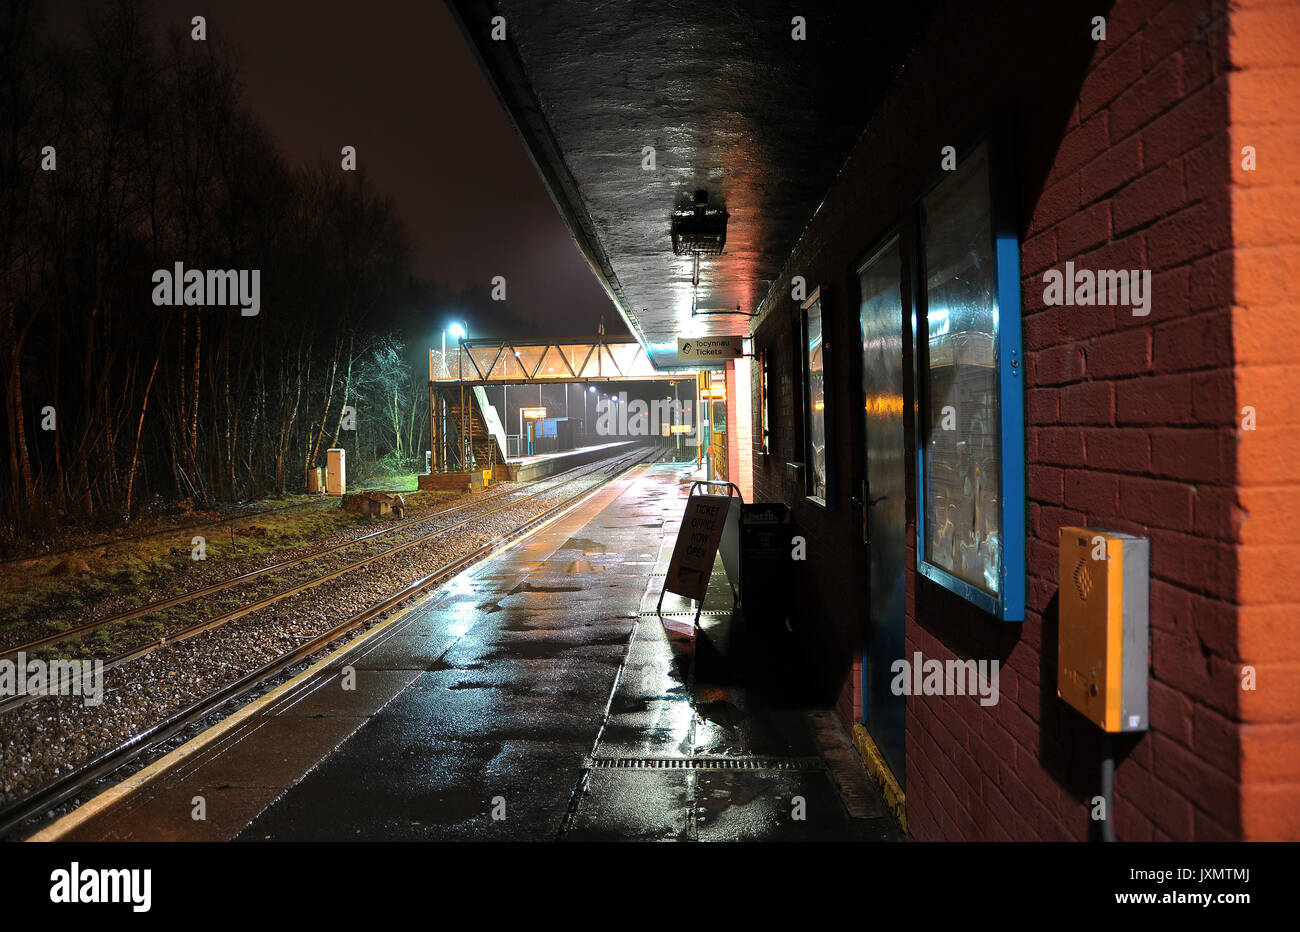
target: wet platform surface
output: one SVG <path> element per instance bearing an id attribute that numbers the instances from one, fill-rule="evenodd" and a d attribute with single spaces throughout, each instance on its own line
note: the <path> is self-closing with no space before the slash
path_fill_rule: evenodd
<path id="1" fill-rule="evenodd" d="M 698 630 L 691 604 L 669 594 L 660 617 L 654 613 L 690 482 L 685 466 L 639 467 L 529 538 L 460 575 L 414 609 L 261 707 L 251 707 L 234 727 L 87 819 L 63 837 L 69 840 L 223 839 L 292 840 L 893 840 L 899 837 L 833 713 L 804 708 L 787 646 L 751 638 L 731 609 L 731 592 L 718 562 Z M 202 796 L 205 819 L 192 818 L 197 798 Z"/>

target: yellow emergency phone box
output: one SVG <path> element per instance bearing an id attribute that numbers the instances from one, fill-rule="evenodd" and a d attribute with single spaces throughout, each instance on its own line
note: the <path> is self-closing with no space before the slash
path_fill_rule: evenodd
<path id="1" fill-rule="evenodd" d="M 1148 729 L 1148 664 L 1149 540 L 1095 528 L 1063 527 L 1059 528 L 1059 565 L 1058 696 L 1108 733 L 1140 731 Z"/>

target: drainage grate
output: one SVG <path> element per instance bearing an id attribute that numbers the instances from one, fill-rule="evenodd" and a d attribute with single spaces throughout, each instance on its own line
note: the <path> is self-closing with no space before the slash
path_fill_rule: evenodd
<path id="1" fill-rule="evenodd" d="M 687 617 L 694 618 L 697 613 L 693 610 L 656 612 L 652 610 L 643 610 L 636 613 L 640 616 L 652 618 L 657 617 Z M 731 617 L 735 612 L 731 610 L 706 610 L 698 613 L 701 618 L 716 617 Z"/>
<path id="2" fill-rule="evenodd" d="M 790 771 L 824 771 L 827 764 L 819 757 L 792 758 L 746 758 L 724 757 L 664 758 L 622 758 L 588 758 L 583 765 L 589 769 L 676 770 L 737 770 L 750 771 L 767 770 Z"/>

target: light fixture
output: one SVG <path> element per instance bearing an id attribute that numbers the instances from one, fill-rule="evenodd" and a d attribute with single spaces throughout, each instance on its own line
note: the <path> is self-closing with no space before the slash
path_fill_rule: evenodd
<path id="1" fill-rule="evenodd" d="M 730 214 L 722 207 L 711 208 L 707 205 L 709 196 L 707 190 L 696 190 L 692 207 L 675 210 L 672 221 L 671 234 L 675 255 L 689 255 L 697 257 L 703 255 L 712 256 L 721 255 L 725 246 L 727 222 Z M 695 281 L 698 286 L 698 264 L 695 273 Z"/>
<path id="2" fill-rule="evenodd" d="M 465 329 L 460 322 L 454 322 L 448 327 L 448 332 L 454 339 L 462 339 L 466 337 L 467 333 Z"/>

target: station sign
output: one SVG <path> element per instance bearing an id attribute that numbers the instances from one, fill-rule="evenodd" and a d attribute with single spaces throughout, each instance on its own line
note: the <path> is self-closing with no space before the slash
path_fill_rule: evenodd
<path id="1" fill-rule="evenodd" d="M 718 362 L 742 357 L 744 336 L 711 336 L 698 338 L 677 338 L 678 347 L 677 352 L 678 360 L 682 362 Z"/>
<path id="2" fill-rule="evenodd" d="M 528 407 L 520 409 L 521 418 L 528 420 L 540 420 L 546 418 L 547 411 L 546 407 Z"/>

